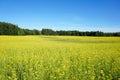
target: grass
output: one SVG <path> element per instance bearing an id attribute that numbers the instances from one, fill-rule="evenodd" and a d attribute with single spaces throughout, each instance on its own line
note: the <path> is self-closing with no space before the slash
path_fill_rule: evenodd
<path id="1" fill-rule="evenodd" d="M 91 37 L 63 36 L 0 36 L 0 80 L 120 80 L 120 38 L 118 37 Z"/>

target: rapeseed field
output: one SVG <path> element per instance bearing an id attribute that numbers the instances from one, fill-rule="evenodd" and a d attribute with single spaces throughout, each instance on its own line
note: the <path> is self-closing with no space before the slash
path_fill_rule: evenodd
<path id="1" fill-rule="evenodd" d="M 0 80 L 120 80 L 120 37 L 89 37 L 69 36 L 0 36 Z"/>

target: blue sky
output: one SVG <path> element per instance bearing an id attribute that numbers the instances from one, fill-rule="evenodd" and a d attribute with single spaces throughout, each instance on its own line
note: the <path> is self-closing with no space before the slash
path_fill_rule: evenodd
<path id="1" fill-rule="evenodd" d="M 43 28 L 49 28 L 55 30 L 71 30 L 90 31 L 98 31 L 96 30 L 107 32 L 116 32 L 120 31 L 120 0 L 0 0 L 0 21 L 10 22 L 11 23 L 16 24 L 20 27 L 22 28 L 37 29 L 41 30 Z"/>

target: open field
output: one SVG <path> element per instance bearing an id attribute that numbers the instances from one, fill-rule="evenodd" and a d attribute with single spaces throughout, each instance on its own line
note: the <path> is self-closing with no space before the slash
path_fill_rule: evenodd
<path id="1" fill-rule="evenodd" d="M 86 37 L 66 36 L 0 36 L 0 80 L 120 80 L 120 37 Z"/>

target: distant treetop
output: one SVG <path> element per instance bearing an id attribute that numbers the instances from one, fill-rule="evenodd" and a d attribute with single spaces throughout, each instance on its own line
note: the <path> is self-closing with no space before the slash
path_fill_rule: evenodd
<path id="1" fill-rule="evenodd" d="M 120 36 L 120 32 L 109 33 L 105 33 L 100 31 L 88 31 L 84 32 L 75 30 L 71 31 L 59 30 L 61 31 L 55 31 L 51 29 L 47 29 L 43 28 L 41 31 L 36 29 L 31 30 L 29 29 L 23 29 L 14 24 L 13 24 L 6 22 L 0 22 L 0 35 L 64 35 L 68 36 L 66 35 L 73 36 Z"/>

